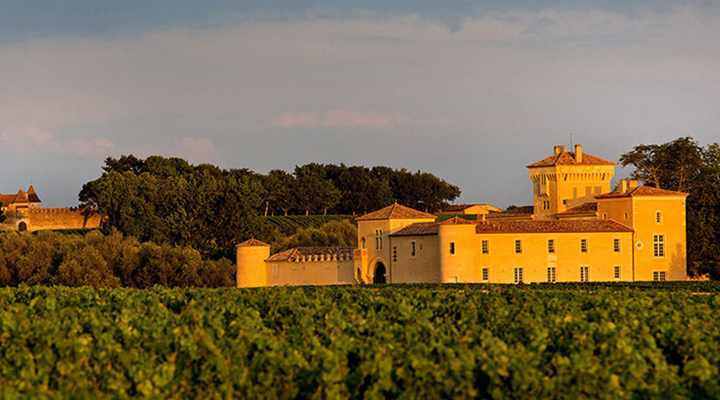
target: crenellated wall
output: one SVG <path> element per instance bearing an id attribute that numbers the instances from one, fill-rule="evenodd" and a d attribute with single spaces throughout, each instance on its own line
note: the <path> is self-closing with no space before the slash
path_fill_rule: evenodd
<path id="1" fill-rule="evenodd" d="M 27 230 L 31 231 L 55 229 L 67 229 L 96 228 L 100 226 L 101 222 L 101 217 L 95 210 L 82 210 L 78 208 L 64 208 L 41 208 L 29 209 L 25 211 L 26 217 L 24 220 L 27 224 Z"/>

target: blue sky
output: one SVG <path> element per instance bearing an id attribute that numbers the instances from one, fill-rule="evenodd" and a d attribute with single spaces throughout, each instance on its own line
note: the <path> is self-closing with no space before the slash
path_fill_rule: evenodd
<path id="1" fill-rule="evenodd" d="M 525 165 L 549 155 L 554 144 L 583 143 L 585 152 L 613 160 L 639 143 L 658 143 L 689 135 L 705 145 L 720 139 L 720 4 L 716 2 L 644 2 L 536 1 L 514 2 L 427 1 L 243 2 L 219 1 L 0 1 L 0 164 L 4 172 L 0 192 L 11 193 L 32 183 L 47 206 L 75 206 L 80 185 L 99 176 L 103 158 L 122 154 L 178 156 L 227 168 L 249 168 L 260 172 L 312 162 L 381 165 L 431 172 L 463 188 L 462 202 L 487 202 L 502 207 L 530 203 L 530 186 Z M 616 179 L 630 172 L 617 167 Z"/>

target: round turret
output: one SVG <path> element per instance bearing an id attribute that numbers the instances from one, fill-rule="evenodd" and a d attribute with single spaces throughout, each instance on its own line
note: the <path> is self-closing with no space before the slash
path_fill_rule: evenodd
<path id="1" fill-rule="evenodd" d="M 267 280 L 265 260 L 270 256 L 270 245 L 255 239 L 251 239 L 236 245 L 237 259 L 236 263 L 237 267 L 236 280 L 237 287 L 241 288 L 254 287 L 263 287 L 267 285 Z"/>

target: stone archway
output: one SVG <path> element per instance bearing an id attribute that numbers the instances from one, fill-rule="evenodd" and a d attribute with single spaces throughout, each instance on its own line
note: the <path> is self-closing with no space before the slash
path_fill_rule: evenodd
<path id="1" fill-rule="evenodd" d="M 18 230 L 19 232 L 23 232 L 27 231 L 27 223 L 25 221 L 21 221 L 18 225 Z"/>
<path id="2" fill-rule="evenodd" d="M 383 263 L 382 262 L 378 262 L 375 266 L 373 278 L 373 283 L 380 284 L 388 283 L 387 282 L 387 276 L 386 278 L 387 271 Z"/>

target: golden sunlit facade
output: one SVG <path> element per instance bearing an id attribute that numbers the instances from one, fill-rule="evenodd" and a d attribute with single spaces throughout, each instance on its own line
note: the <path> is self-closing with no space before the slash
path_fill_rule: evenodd
<path id="1" fill-rule="evenodd" d="M 556 146 L 551 156 L 527 166 L 533 189 L 533 205 L 501 212 L 495 211 L 478 215 L 479 220 L 470 221 L 456 217 L 439 223 L 433 215 L 395 204 L 358 218 L 358 248 L 320 247 L 296 248 L 270 256 L 268 244 L 253 240 L 238 245 L 237 279 L 238 287 L 381 283 L 500 283 L 686 280 L 686 240 L 685 193 L 637 185 L 636 181 L 621 180 L 617 190 L 610 191 L 615 163 L 584 153 L 580 144 L 571 153 L 563 146 Z"/>

